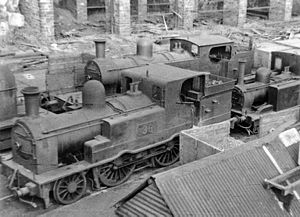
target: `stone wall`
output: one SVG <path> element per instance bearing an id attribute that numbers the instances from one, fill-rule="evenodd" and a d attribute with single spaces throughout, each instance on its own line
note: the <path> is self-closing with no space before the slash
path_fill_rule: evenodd
<path id="1" fill-rule="evenodd" d="M 40 32 L 39 28 L 40 24 L 39 11 L 39 7 L 38 0 L 21 0 L 19 3 L 19 9 L 21 14 L 24 15 L 25 19 L 25 21 L 29 26 L 34 27 L 38 31 L 36 32 Z"/>
<path id="2" fill-rule="evenodd" d="M 188 29 L 188 30 L 193 28 L 193 21 L 195 17 L 195 12 L 194 14 L 195 8 L 195 1 L 193 0 L 178 0 L 178 11 L 182 18 L 180 21 L 181 21 L 178 25 L 184 29 Z"/>
<path id="3" fill-rule="evenodd" d="M 78 21 L 79 22 L 83 22 L 87 21 L 87 0 L 76 0 L 77 12 L 76 17 Z"/>
<path id="4" fill-rule="evenodd" d="M 62 93 L 66 93 L 79 90 L 83 84 L 84 80 L 85 80 L 84 75 L 84 68 L 88 60 L 92 60 L 95 56 L 85 54 L 77 53 L 54 53 L 48 56 L 48 71 L 46 75 L 46 84 L 47 90 L 51 93 L 61 94 Z"/>
<path id="5" fill-rule="evenodd" d="M 196 136 L 192 135 L 200 131 L 198 127 L 197 129 L 194 129 L 186 131 L 181 132 L 180 137 L 180 164 L 184 164 L 207 157 L 214 154 L 221 152 L 222 150 L 219 149 L 208 143 L 204 141 L 200 138 L 194 137 Z"/>
<path id="6" fill-rule="evenodd" d="M 113 6 L 113 13 L 112 18 L 113 22 L 113 33 L 124 35 L 130 35 L 131 33 L 131 29 L 130 10 L 130 0 L 115 0 Z"/>
<path id="7" fill-rule="evenodd" d="M 233 26 L 242 25 L 244 24 L 246 20 L 247 4 L 247 0 L 224 0 L 224 5 L 223 10 L 224 8 L 223 17 L 223 24 L 229 25 Z"/>
<path id="8" fill-rule="evenodd" d="M 15 27 L 19 27 L 24 26 L 24 16 L 19 13 L 18 8 L 19 0 L 0 0 L 0 44 L 3 45 L 5 44 L 9 36 L 9 33 L 12 32 Z"/>
<path id="9" fill-rule="evenodd" d="M 300 109 L 299 107 L 295 107 L 277 112 L 273 112 L 261 115 L 259 125 L 259 137 L 263 137 L 267 135 L 278 128 L 279 127 L 287 123 L 291 123 L 289 124 L 291 125 L 299 121 L 299 113 Z"/>
<path id="10" fill-rule="evenodd" d="M 48 41 L 53 41 L 54 39 L 54 5 L 53 0 L 39 0 L 40 15 L 40 19 L 41 33 L 44 39 Z"/>
<path id="11" fill-rule="evenodd" d="M 206 126 L 200 127 L 195 127 L 191 129 L 182 131 L 180 134 L 180 162 L 183 164 L 206 157 L 210 155 L 215 154 L 226 149 L 231 148 L 233 138 L 229 137 L 230 131 L 230 121 L 225 121 L 223 122 L 214 124 Z"/>

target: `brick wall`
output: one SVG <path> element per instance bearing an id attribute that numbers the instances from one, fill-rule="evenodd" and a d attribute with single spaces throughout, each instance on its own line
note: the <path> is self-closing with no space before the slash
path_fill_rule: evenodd
<path id="1" fill-rule="evenodd" d="M 147 0 L 138 0 L 138 20 L 141 22 L 143 22 L 146 17 L 147 19 Z"/>
<path id="2" fill-rule="evenodd" d="M 222 151 L 239 146 L 244 144 L 244 142 L 235 139 L 230 136 L 230 121 L 226 121 L 202 127 L 195 127 L 191 129 L 187 130 L 181 131 L 180 136 L 180 163 L 183 164 L 193 161 L 198 160 L 211 155 L 216 154 Z"/>
<path id="3" fill-rule="evenodd" d="M 246 20 L 247 4 L 247 0 L 224 0 L 224 5 L 223 10 L 224 8 L 223 18 L 223 22 L 224 24 L 233 26 L 242 25 L 244 24 Z"/>
<path id="4" fill-rule="evenodd" d="M 39 5 L 38 1 L 27 0 L 23 0 L 19 2 L 19 9 L 21 13 L 22 14 L 23 14 L 28 25 L 35 27 L 36 34 L 40 32 L 39 26 L 40 28 L 40 22 L 39 9 Z"/>
<path id="5" fill-rule="evenodd" d="M 241 26 L 246 22 L 247 10 L 247 0 L 239 0 L 239 6 L 238 4 L 239 9 L 238 18 L 238 25 Z"/>
<path id="6" fill-rule="evenodd" d="M 93 59 L 94 56 L 84 54 L 76 53 L 55 53 L 48 56 L 48 71 L 46 75 L 46 86 L 47 90 L 51 93 L 65 93 L 79 90 L 85 80 L 84 75 L 84 68 L 88 60 Z"/>
<path id="7" fill-rule="evenodd" d="M 215 154 L 221 151 L 222 147 L 219 146 L 229 137 L 230 129 L 230 122 L 228 121 L 201 127 L 194 127 L 193 129 L 185 130 L 180 133 L 180 162 L 183 164 L 206 157 L 210 155 Z"/>
<path id="8" fill-rule="evenodd" d="M 181 21 L 179 25 L 180 26 L 185 29 L 192 29 L 193 27 L 194 14 L 195 8 L 195 1 L 193 0 L 178 0 L 178 11 L 179 13 L 182 17 Z"/>
<path id="9" fill-rule="evenodd" d="M 113 29 L 114 33 L 122 35 L 130 35 L 131 33 L 131 29 L 130 10 L 130 0 L 115 0 L 113 6 Z"/>
<path id="10" fill-rule="evenodd" d="M 40 15 L 40 19 L 41 33 L 45 40 L 50 41 L 54 40 L 54 11 L 53 0 L 39 0 Z"/>
<path id="11" fill-rule="evenodd" d="M 299 111 L 300 111 L 299 107 L 295 107 L 295 108 L 288 109 L 281 111 L 277 112 L 273 112 L 261 115 L 259 125 L 259 136 L 262 137 L 267 135 L 271 132 L 275 130 L 279 127 L 287 123 L 293 124 L 299 121 Z"/>
<path id="12" fill-rule="evenodd" d="M 275 21 L 288 21 L 291 19 L 293 4 L 293 0 L 270 0 L 270 6 L 269 19 Z"/>
<path id="13" fill-rule="evenodd" d="M 180 164 L 184 164 L 197 160 L 199 160 L 208 156 L 221 152 L 221 150 L 220 150 L 208 143 L 192 135 L 192 134 L 196 132 L 192 132 L 190 131 L 195 131 L 199 132 L 201 130 L 197 129 L 192 129 L 194 130 L 185 131 L 181 132 L 180 137 Z"/>
<path id="14" fill-rule="evenodd" d="M 83 22 L 87 21 L 87 0 L 76 0 L 77 14 L 77 19 L 79 22 Z"/>

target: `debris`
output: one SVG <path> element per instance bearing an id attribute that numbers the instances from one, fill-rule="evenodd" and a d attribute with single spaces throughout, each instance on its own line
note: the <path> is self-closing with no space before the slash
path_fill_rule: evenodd
<path id="1" fill-rule="evenodd" d="M 105 24 L 99 23 L 90 22 L 86 22 L 84 25 L 96 27 L 105 27 Z"/>
<path id="2" fill-rule="evenodd" d="M 28 46 L 28 47 L 41 48 L 37 46 L 32 44 L 21 42 L 20 45 Z"/>
<path id="3" fill-rule="evenodd" d="M 257 30 L 253 28 L 251 30 L 255 33 L 259 35 L 262 35 L 262 33 Z"/>
<path id="4" fill-rule="evenodd" d="M 15 52 L 3 53 L 0 52 L 0 57 L 13 56 L 15 56 L 16 53 Z"/>
<path id="5" fill-rule="evenodd" d="M 180 14 L 173 10 L 170 11 L 175 14 L 175 15 L 181 19 L 182 19 L 182 16 Z"/>
<path id="6" fill-rule="evenodd" d="M 57 44 L 68 44 L 79 43 L 83 43 L 83 41 L 79 40 L 70 40 L 62 41 L 62 40 L 55 43 Z"/>
<path id="7" fill-rule="evenodd" d="M 165 16 L 163 14 L 162 16 L 165 28 L 165 29 L 168 33 L 168 27 L 166 23 Z"/>
<path id="8" fill-rule="evenodd" d="M 208 22 L 204 20 L 201 20 L 201 24 L 206 25 L 208 25 Z"/>
<path id="9" fill-rule="evenodd" d="M 157 24 L 157 22 L 149 19 L 144 19 L 144 22 L 153 24 Z"/>

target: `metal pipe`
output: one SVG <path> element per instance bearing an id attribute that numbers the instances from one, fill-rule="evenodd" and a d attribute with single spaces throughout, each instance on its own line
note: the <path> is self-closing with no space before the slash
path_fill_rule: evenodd
<path id="1" fill-rule="evenodd" d="M 94 40 L 95 44 L 96 57 L 99 58 L 105 58 L 105 48 L 106 40 L 104 39 L 96 39 L 98 40 Z"/>
<path id="2" fill-rule="evenodd" d="M 239 62 L 239 69 L 238 80 L 237 85 L 242 86 L 244 86 L 244 82 L 245 70 L 246 60 L 242 59 L 240 59 Z"/>
<path id="3" fill-rule="evenodd" d="M 34 117 L 34 118 L 39 116 L 40 97 L 40 93 L 38 87 L 33 86 L 29 86 L 22 89 L 21 92 L 24 96 L 25 102 L 25 109 L 26 115 L 30 117 Z"/>

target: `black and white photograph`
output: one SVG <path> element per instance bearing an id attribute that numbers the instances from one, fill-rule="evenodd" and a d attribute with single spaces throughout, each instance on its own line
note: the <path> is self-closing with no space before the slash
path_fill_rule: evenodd
<path id="1" fill-rule="evenodd" d="M 0 0 L 0 217 L 7 217 L 296 217 L 300 214 L 300 0 Z"/>

